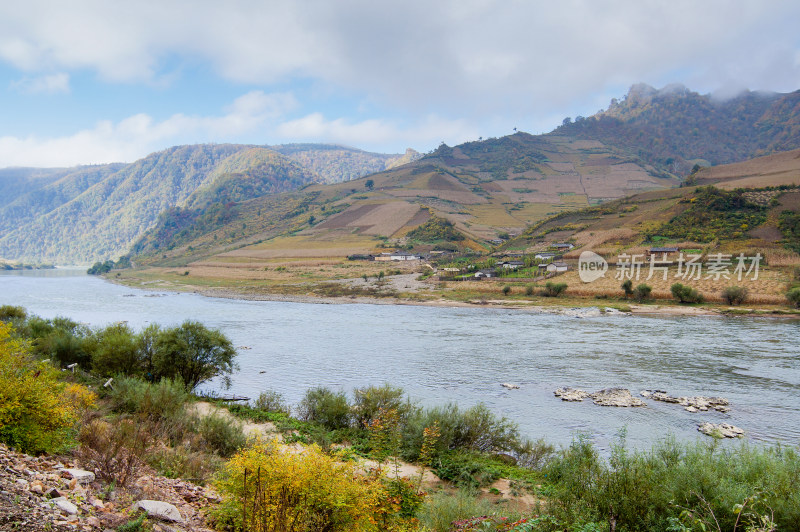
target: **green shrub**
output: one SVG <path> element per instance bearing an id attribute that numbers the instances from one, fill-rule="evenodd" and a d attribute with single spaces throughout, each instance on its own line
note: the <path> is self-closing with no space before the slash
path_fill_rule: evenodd
<path id="1" fill-rule="evenodd" d="M 437 456 L 451 450 L 469 450 L 483 452 L 513 452 L 519 444 L 519 435 L 518 426 L 504 417 L 498 419 L 483 403 L 462 411 L 454 402 L 443 406 L 439 406 L 416 412 L 411 416 L 402 428 L 403 456 L 410 460 L 417 460 L 423 443 L 425 428 L 438 425 L 440 433 L 433 454 Z"/>
<path id="2" fill-rule="evenodd" d="M 210 480 L 213 476 L 223 465 L 223 459 L 216 455 L 193 449 L 189 446 L 180 444 L 172 447 L 160 446 L 149 451 L 146 456 L 147 463 L 162 475 L 168 478 L 178 478 L 191 481 L 195 483 L 203 484 Z"/>
<path id="3" fill-rule="evenodd" d="M 634 289 L 633 294 L 634 297 L 637 302 L 642 302 L 649 298 L 652 291 L 652 287 L 646 284 L 640 284 Z"/>
<path id="4" fill-rule="evenodd" d="M 747 288 L 743 287 L 735 286 L 730 286 L 723 289 L 722 294 L 723 299 L 730 305 L 738 305 L 744 302 L 748 296 L 748 292 Z"/>
<path id="5" fill-rule="evenodd" d="M 285 403 L 283 395 L 273 390 L 268 390 L 261 393 L 254 403 L 254 408 L 266 412 L 284 413 L 287 415 L 291 415 L 291 409 L 289 405 Z"/>
<path id="6" fill-rule="evenodd" d="M 18 306 L 6 305 L 2 305 L 0 308 L 0 321 L 12 321 L 17 320 L 22 321 L 27 318 L 27 312 L 25 308 Z"/>
<path id="7" fill-rule="evenodd" d="M 566 291 L 568 285 L 565 283 L 554 283 L 549 281 L 545 284 L 545 288 L 541 291 L 541 295 L 547 297 L 557 297 Z"/>
<path id="8" fill-rule="evenodd" d="M 800 494 L 797 490 L 800 457 L 795 449 L 783 447 L 753 447 L 745 443 L 737 447 L 719 447 L 716 443 L 680 444 L 668 439 L 648 451 L 630 452 L 621 444 L 614 445 L 609 460 L 605 462 L 599 458 L 595 449 L 584 439 L 574 443 L 547 466 L 548 490 L 548 511 L 569 529 L 578 529 L 577 525 L 585 523 L 604 524 L 604 529 L 610 529 L 612 519 L 618 530 L 800 530 Z M 770 515 L 777 527 L 760 529 L 747 527 Z"/>
<path id="9" fill-rule="evenodd" d="M 164 379 L 157 383 L 149 383 L 134 377 L 122 377 L 114 381 L 112 390 L 110 394 L 110 405 L 115 412 L 136 414 L 154 421 L 169 420 L 175 419 L 183 416 L 186 403 L 190 400 L 190 396 L 183 385 L 176 381 Z"/>
<path id="10" fill-rule="evenodd" d="M 796 308 L 800 308 L 800 287 L 791 289 L 787 292 L 786 297 L 790 304 L 796 307 Z"/>
<path id="11" fill-rule="evenodd" d="M 703 296 L 695 289 L 689 286 L 680 283 L 676 283 L 671 286 L 671 294 L 682 303 L 699 303 L 704 300 Z"/>
<path id="12" fill-rule="evenodd" d="M 541 438 L 536 440 L 532 440 L 526 439 L 518 444 L 514 451 L 518 466 L 534 470 L 540 470 L 546 466 L 549 461 L 555 454 L 555 447 Z"/>
<path id="13" fill-rule="evenodd" d="M 508 285 L 507 285 L 503 287 L 502 290 L 503 295 L 507 296 L 509 295 L 511 291 L 511 287 Z"/>
<path id="14" fill-rule="evenodd" d="M 479 499 L 469 491 L 460 490 L 453 495 L 446 492 L 439 492 L 427 498 L 418 513 L 418 518 L 424 530 L 429 530 L 433 532 L 451 532 L 454 522 L 478 516 L 498 515 L 498 508 L 487 500 Z"/>
<path id="15" fill-rule="evenodd" d="M 490 484 L 500 478 L 502 474 L 502 470 L 499 464 L 491 462 L 483 455 L 464 451 L 445 453 L 433 461 L 432 468 L 437 476 L 443 480 L 449 481 L 460 487 L 473 489 Z"/>
<path id="16" fill-rule="evenodd" d="M 529 285 L 530 286 L 526 286 L 525 291 L 525 295 L 528 296 L 532 296 L 534 293 L 534 289 L 533 287 Z"/>
<path id="17" fill-rule="evenodd" d="M 228 417 L 217 414 L 213 414 L 201 418 L 199 424 L 199 431 L 203 438 L 210 448 L 221 456 L 226 458 L 231 456 L 244 447 L 247 442 L 247 439 L 240 424 L 235 420 Z"/>
<path id="18" fill-rule="evenodd" d="M 334 392 L 324 387 L 316 387 L 307 391 L 299 406 L 298 411 L 300 418 L 305 421 L 313 421 L 321 424 L 331 430 L 345 428 L 350 425 L 351 415 L 351 410 L 344 391 Z"/>
<path id="19" fill-rule="evenodd" d="M 404 397 L 404 390 L 387 383 L 379 387 L 373 386 L 358 388 L 353 391 L 354 399 L 352 409 L 357 427 L 362 428 L 368 427 L 373 420 L 377 418 L 382 411 L 394 410 L 401 423 L 405 422 L 406 418 L 414 411 L 415 407 L 411 401 Z"/>

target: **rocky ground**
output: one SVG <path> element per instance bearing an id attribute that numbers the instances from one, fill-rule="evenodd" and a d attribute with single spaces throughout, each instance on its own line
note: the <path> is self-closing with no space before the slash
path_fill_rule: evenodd
<path id="1" fill-rule="evenodd" d="M 0 444 L 0 531 L 38 532 L 43 531 L 76 531 L 113 530 L 137 517 L 144 510 L 155 532 L 210 532 L 203 510 L 218 500 L 212 491 L 185 481 L 160 477 L 143 467 L 138 477 L 127 489 L 116 489 L 97 480 L 93 472 L 81 469 L 79 464 L 68 457 L 35 457 L 17 453 Z"/>

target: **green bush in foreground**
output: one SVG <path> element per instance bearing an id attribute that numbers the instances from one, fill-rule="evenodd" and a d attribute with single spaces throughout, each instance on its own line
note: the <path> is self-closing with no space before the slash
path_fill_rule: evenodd
<path id="1" fill-rule="evenodd" d="M 614 446 L 608 462 L 601 460 L 596 450 L 588 441 L 582 439 L 574 442 L 546 467 L 549 486 L 548 513 L 564 525 L 591 524 L 607 531 L 613 522 L 618 531 L 752 530 L 747 527 L 758 522 L 765 516 L 774 520 L 778 530 L 800 530 L 800 457 L 795 449 L 780 447 L 766 448 L 743 445 L 724 449 L 715 443 L 681 444 L 671 440 L 655 445 L 650 451 L 629 452 L 622 443 Z"/>

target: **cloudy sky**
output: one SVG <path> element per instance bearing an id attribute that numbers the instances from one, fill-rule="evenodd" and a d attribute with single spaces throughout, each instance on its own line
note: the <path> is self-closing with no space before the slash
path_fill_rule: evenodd
<path id="1" fill-rule="evenodd" d="M 511 133 L 513 128 L 535 133 L 550 131 L 566 116 L 590 115 L 626 93 L 629 85 L 642 81 L 657 87 L 677 82 L 699 92 L 729 94 L 746 88 L 787 92 L 800 88 L 800 1 L 662 0 L 441 0 L 437 1 L 269 0 L 95 0 L 1 2 L 0 8 L 0 166 L 59 166 L 133 160 L 171 145 L 207 142 L 236 142 L 266 144 L 298 142 L 333 142 L 375 151 L 399 152 L 408 147 L 427 152 L 443 141 L 449 144 Z"/>

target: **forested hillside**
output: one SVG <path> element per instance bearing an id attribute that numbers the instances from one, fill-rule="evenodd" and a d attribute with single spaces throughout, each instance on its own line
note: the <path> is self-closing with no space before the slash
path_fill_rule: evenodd
<path id="1" fill-rule="evenodd" d="M 113 164 L 62 169 L 0 169 L 0 258 L 32 262 L 83 263 L 117 257 L 127 252 L 133 242 L 155 224 L 160 214 L 177 208 L 202 209 L 211 205 L 245 201 L 265 195 L 295 190 L 310 183 L 348 179 L 386 168 L 412 156 L 377 154 L 331 145 L 306 144 L 280 147 L 293 157 L 285 156 L 267 147 L 247 145 L 202 145 L 173 147 L 130 164 Z"/>
<path id="2" fill-rule="evenodd" d="M 412 149 L 408 149 L 405 154 L 383 154 L 366 152 L 362 150 L 337 145 L 317 144 L 286 144 L 269 147 L 273 150 L 289 158 L 314 171 L 322 178 L 323 182 L 334 183 L 352 180 L 366 175 L 382 171 L 411 162 L 421 157 L 419 153 Z"/>

